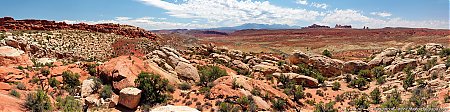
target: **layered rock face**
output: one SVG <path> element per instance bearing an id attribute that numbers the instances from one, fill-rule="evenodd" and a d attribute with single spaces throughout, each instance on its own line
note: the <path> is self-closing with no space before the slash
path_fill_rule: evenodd
<path id="1" fill-rule="evenodd" d="M 3 17 L 5 18 L 0 18 L 0 30 L 82 30 L 94 32 L 111 33 L 122 35 L 129 37 L 143 37 L 151 39 L 155 39 L 158 37 L 154 33 L 147 31 L 144 29 L 127 25 L 112 24 L 112 23 L 103 24 L 89 25 L 84 23 L 74 24 L 67 24 L 64 22 L 59 22 L 44 20 L 14 20 L 13 18 L 9 17 Z"/>

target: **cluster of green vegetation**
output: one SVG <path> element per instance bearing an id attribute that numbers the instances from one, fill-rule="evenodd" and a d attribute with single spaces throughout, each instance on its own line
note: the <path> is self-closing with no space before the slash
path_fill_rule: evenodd
<path id="1" fill-rule="evenodd" d="M 426 46 L 422 46 L 417 50 L 417 54 L 420 55 L 425 55 L 427 52 L 426 48 L 424 47 Z"/>
<path id="2" fill-rule="evenodd" d="M 400 94 L 397 90 L 395 90 L 389 95 L 388 95 L 386 99 L 387 99 L 386 101 L 382 103 L 380 107 L 383 108 L 398 108 L 402 102 L 402 100 Z"/>
<path id="3" fill-rule="evenodd" d="M 320 102 L 316 104 L 315 103 L 315 107 L 314 112 L 337 112 L 338 110 L 334 108 L 333 109 L 333 105 L 336 103 L 332 101 L 325 104 L 325 103 L 321 101 L 322 102 Z"/>
<path id="4" fill-rule="evenodd" d="M 349 86 L 352 87 L 360 89 L 360 90 L 364 89 L 365 86 L 369 83 L 367 79 L 364 77 L 357 77 L 356 79 L 352 79 L 350 82 Z"/>
<path id="5" fill-rule="evenodd" d="M 333 85 L 332 88 L 332 90 L 336 91 L 340 89 L 341 84 L 339 82 L 335 82 L 331 85 Z"/>
<path id="6" fill-rule="evenodd" d="M 319 83 L 323 83 L 326 79 L 318 70 L 313 68 L 313 67 L 302 64 L 300 64 L 296 65 L 300 68 L 299 69 L 293 72 L 300 74 L 304 74 L 304 75 L 312 77 L 317 79 Z"/>
<path id="7" fill-rule="evenodd" d="M 25 99 L 24 107 L 25 107 L 29 110 L 34 112 L 38 112 L 51 111 L 52 109 L 52 105 L 50 100 L 46 93 L 42 90 L 40 89 L 35 93 L 31 93 L 27 94 L 26 101 Z"/>
<path id="8" fill-rule="evenodd" d="M 11 90 L 9 94 L 15 97 L 20 98 L 21 96 L 21 94 L 17 91 L 13 89 L 14 90 Z"/>
<path id="9" fill-rule="evenodd" d="M 385 83 L 386 79 L 386 75 L 385 77 L 386 73 L 384 71 L 384 66 L 379 66 L 372 68 L 371 72 L 376 79 L 377 83 L 377 84 L 381 84 Z"/>
<path id="10" fill-rule="evenodd" d="M 450 48 L 446 48 L 444 49 L 439 53 L 442 57 L 446 56 L 450 56 Z"/>
<path id="11" fill-rule="evenodd" d="M 322 55 L 326 56 L 331 58 L 332 57 L 332 53 L 327 49 L 325 49 L 322 53 Z"/>
<path id="12" fill-rule="evenodd" d="M 450 67 L 450 59 L 449 57 L 445 63 L 447 69 L 448 68 Z"/>
<path id="13" fill-rule="evenodd" d="M 191 85 L 190 84 L 183 82 L 185 83 L 182 83 L 178 85 L 179 89 L 184 90 L 190 90 L 191 89 Z"/>
<path id="14" fill-rule="evenodd" d="M 427 62 L 423 67 L 423 71 L 427 71 L 431 68 L 436 65 L 437 61 L 437 59 L 435 58 L 430 59 L 432 60 L 427 61 Z"/>
<path id="15" fill-rule="evenodd" d="M 81 83 L 80 82 L 78 79 L 80 78 L 80 75 L 78 73 L 74 73 L 70 71 L 64 71 L 62 74 L 64 86 L 64 90 L 65 88 L 69 93 L 73 94 L 77 93 L 75 91 L 77 90 L 77 86 L 80 86 Z"/>
<path id="16" fill-rule="evenodd" d="M 100 93 L 100 97 L 106 99 L 107 98 L 111 98 L 112 94 L 112 87 L 109 85 L 104 85 L 101 90 Z"/>
<path id="17" fill-rule="evenodd" d="M 163 79 L 158 75 L 151 74 L 149 73 L 143 72 L 139 74 L 137 79 L 134 81 L 137 86 L 142 92 L 141 103 L 152 105 L 166 102 L 169 97 L 170 96 L 166 94 L 166 91 L 168 91 L 168 81 L 167 79 Z"/>
<path id="18" fill-rule="evenodd" d="M 198 84 L 202 86 L 206 86 L 210 83 L 219 78 L 227 75 L 226 71 L 221 69 L 217 66 L 201 66 L 203 67 L 199 67 L 200 78 L 200 82 Z"/>
<path id="19" fill-rule="evenodd" d="M 403 81 L 403 88 L 407 89 L 408 88 L 412 86 L 415 81 L 415 74 L 412 73 L 412 69 L 414 69 L 410 66 L 408 66 L 402 71 L 408 75 L 406 77 Z"/>
<path id="20" fill-rule="evenodd" d="M 271 100 L 272 106 L 272 108 L 278 111 L 282 111 L 285 110 L 286 106 L 286 101 L 280 98 L 276 98 L 278 99 Z"/>
<path id="21" fill-rule="evenodd" d="M 76 100 L 75 99 L 73 96 L 67 96 L 63 99 L 62 100 L 59 96 L 56 100 L 57 102 L 56 107 L 57 105 L 58 109 L 63 111 L 64 112 L 81 112 L 82 110 L 82 103 L 80 101 Z"/>
<path id="22" fill-rule="evenodd" d="M 56 87 L 61 84 L 60 83 L 58 80 L 57 81 L 55 77 L 51 77 L 53 78 L 48 79 L 48 84 L 49 82 L 50 87 Z"/>
<path id="23" fill-rule="evenodd" d="M 371 92 L 370 93 L 370 97 L 372 101 L 373 104 L 380 104 L 381 102 L 381 93 L 379 89 L 380 88 L 376 88 Z"/>

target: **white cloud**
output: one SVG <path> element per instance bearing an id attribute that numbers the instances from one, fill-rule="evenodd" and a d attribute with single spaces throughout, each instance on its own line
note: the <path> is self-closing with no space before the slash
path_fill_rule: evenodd
<path id="1" fill-rule="evenodd" d="M 431 28 L 448 29 L 449 22 L 446 21 L 432 20 L 417 21 L 407 20 L 399 18 L 377 19 L 368 17 L 363 15 L 360 11 L 352 10 L 348 9 L 344 10 L 335 9 L 334 11 L 331 11 L 326 14 L 320 23 L 323 23 L 328 25 L 341 24 L 345 24 L 354 26 L 356 28 L 361 28 L 364 26 L 368 26 L 372 28 L 394 27 L 405 27 L 424 28 Z"/>
<path id="2" fill-rule="evenodd" d="M 246 23 L 253 23 L 276 24 L 295 24 L 299 22 L 309 22 L 314 20 L 318 17 L 320 13 L 316 11 L 310 11 L 303 9 L 298 9 L 281 7 L 270 4 L 268 1 L 262 1 L 264 2 L 247 0 L 243 1 L 239 0 L 186 0 L 184 3 L 176 4 L 160 0 L 139 0 L 148 5 L 165 9 L 170 16 L 178 18 L 201 19 L 206 20 L 209 24 L 225 26 L 231 26 L 240 25 Z"/>
<path id="3" fill-rule="evenodd" d="M 304 5 L 308 5 L 308 4 L 307 0 L 297 0 L 296 3 L 299 4 Z"/>
<path id="4" fill-rule="evenodd" d="M 149 30 L 168 29 L 185 29 L 202 28 L 219 27 L 217 26 L 213 26 L 205 24 L 182 23 L 163 21 L 161 21 L 161 18 L 157 18 L 160 20 L 158 21 L 154 19 L 156 18 L 152 17 L 130 18 L 131 17 L 117 17 L 113 20 L 102 20 L 96 21 L 76 20 L 65 20 L 61 21 L 70 24 L 80 23 L 93 24 L 108 23 L 125 24 L 136 26 Z"/>
<path id="5" fill-rule="evenodd" d="M 383 17 L 387 17 L 392 16 L 392 14 L 387 12 L 372 12 L 369 14 Z"/>
<path id="6" fill-rule="evenodd" d="M 325 9 L 329 6 L 328 5 L 324 3 L 319 3 L 313 2 L 312 1 L 311 6 L 317 7 L 315 8 L 320 8 Z"/>

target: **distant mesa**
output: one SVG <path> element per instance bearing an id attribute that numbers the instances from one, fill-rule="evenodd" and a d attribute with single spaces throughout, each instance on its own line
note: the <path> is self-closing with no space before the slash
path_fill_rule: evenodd
<path id="1" fill-rule="evenodd" d="M 350 25 L 344 25 L 336 24 L 335 27 L 337 29 L 350 29 L 353 27 Z"/>
<path id="2" fill-rule="evenodd" d="M 151 39 L 155 39 L 157 38 L 156 34 L 141 28 L 128 25 L 124 25 L 109 23 L 91 25 L 84 23 L 72 24 L 68 24 L 64 22 L 59 22 L 44 20 L 24 19 L 26 20 L 15 20 L 14 18 L 10 17 L 2 17 L 4 18 L 0 18 L 0 31 L 15 30 L 82 30 L 95 32 L 108 33 L 113 33 L 118 35 L 122 35 L 128 37 L 134 38 L 143 37 Z"/>
<path id="3" fill-rule="evenodd" d="M 306 27 L 301 28 L 303 29 L 328 29 L 331 27 L 324 25 L 323 26 L 321 25 L 314 24 Z"/>

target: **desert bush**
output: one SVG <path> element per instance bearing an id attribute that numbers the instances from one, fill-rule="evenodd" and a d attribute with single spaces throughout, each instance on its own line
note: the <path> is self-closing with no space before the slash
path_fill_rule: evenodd
<path id="1" fill-rule="evenodd" d="M 315 105 L 316 102 L 313 100 L 308 99 L 308 100 L 305 101 L 306 103 L 312 106 Z"/>
<path id="2" fill-rule="evenodd" d="M 352 78 L 350 74 L 346 74 L 345 76 L 345 80 L 347 84 L 348 83 L 352 81 Z"/>
<path id="3" fill-rule="evenodd" d="M 81 76 L 77 73 L 74 73 L 70 71 L 64 71 L 62 75 L 63 79 L 64 87 L 68 92 L 69 90 L 69 93 L 76 93 L 74 92 L 77 86 L 80 86 L 80 81 L 78 80 L 80 77 Z"/>
<path id="4" fill-rule="evenodd" d="M 272 106 L 275 110 L 279 111 L 283 111 L 285 109 L 286 103 L 283 99 L 278 98 L 274 100 L 271 100 L 272 104 Z"/>
<path id="5" fill-rule="evenodd" d="M 238 112 L 240 109 L 236 107 L 232 104 L 224 102 L 217 103 L 219 104 L 219 110 L 217 111 L 222 112 Z"/>
<path id="6" fill-rule="evenodd" d="M 355 105 L 357 109 L 368 109 L 370 106 L 368 99 L 367 101 L 367 96 L 364 95 L 354 100 Z"/>
<path id="7" fill-rule="evenodd" d="M 362 88 L 368 84 L 368 80 L 367 82 L 366 78 L 362 77 L 358 77 L 358 78 L 351 81 L 349 85 L 352 87 L 362 89 L 364 89 Z"/>
<path id="8" fill-rule="evenodd" d="M 17 69 L 22 70 L 24 69 L 24 67 L 19 65 L 17 68 Z"/>
<path id="9" fill-rule="evenodd" d="M 427 49 L 426 51 L 425 46 L 422 46 L 417 50 L 417 54 L 420 55 L 425 55 L 427 53 Z"/>
<path id="10" fill-rule="evenodd" d="M 333 106 L 335 103 L 336 102 L 331 102 L 324 104 L 324 102 L 320 101 L 322 102 L 320 102 L 313 107 L 315 107 L 314 112 L 337 112 L 337 109 L 334 109 Z"/>
<path id="11" fill-rule="evenodd" d="M 24 103 L 24 107 L 28 109 L 30 111 L 34 112 L 38 112 L 51 111 L 52 109 L 52 105 L 50 100 L 46 93 L 42 90 L 37 90 L 37 92 L 35 93 L 31 93 L 27 94 L 27 95 L 26 99 Z"/>
<path id="12" fill-rule="evenodd" d="M 87 68 L 88 72 L 91 76 L 95 76 L 97 72 L 97 71 L 96 67 L 99 65 L 96 64 L 88 64 L 86 70 Z"/>
<path id="13" fill-rule="evenodd" d="M 227 75 L 226 71 L 221 69 L 217 66 L 202 66 L 204 67 L 199 67 L 200 79 L 200 85 L 205 86 L 209 85 L 207 84 L 223 76 L 226 76 Z"/>
<path id="14" fill-rule="evenodd" d="M 378 85 L 384 84 L 386 81 L 386 76 L 380 76 L 382 77 L 377 77 L 376 80 Z"/>
<path id="15" fill-rule="evenodd" d="M 93 90 L 96 91 L 100 89 L 102 85 L 102 83 L 101 79 L 98 78 L 94 76 L 90 76 L 89 75 L 88 80 L 90 80 L 94 81 L 94 85 Z"/>
<path id="16" fill-rule="evenodd" d="M 13 89 L 12 89 L 9 94 L 15 97 L 20 98 L 21 96 L 21 94 L 17 91 Z"/>
<path id="17" fill-rule="evenodd" d="M 371 74 L 372 74 L 376 77 L 374 78 L 378 78 L 381 77 L 385 75 L 384 68 L 384 66 L 378 66 L 371 69 Z"/>
<path id="18" fill-rule="evenodd" d="M 445 63 L 447 69 L 448 68 L 450 67 L 450 59 L 449 57 Z"/>
<path id="19" fill-rule="evenodd" d="M 447 93 L 444 98 L 444 102 L 446 103 L 450 103 L 450 95 L 447 91 Z"/>
<path id="20" fill-rule="evenodd" d="M 367 78 L 371 78 L 372 76 L 371 75 L 371 71 L 369 70 L 361 70 L 358 72 L 358 76 Z"/>
<path id="21" fill-rule="evenodd" d="M 305 94 L 303 90 L 304 88 L 300 85 L 301 86 L 297 86 L 295 89 L 294 94 L 294 100 L 297 101 L 300 99 L 301 99 L 305 98 Z"/>
<path id="22" fill-rule="evenodd" d="M 331 58 L 332 56 L 332 54 L 329 50 L 325 49 L 322 53 L 322 55 L 326 56 Z"/>
<path id="23" fill-rule="evenodd" d="M 437 59 L 435 58 L 430 59 L 432 60 L 427 61 L 427 62 L 423 67 L 423 71 L 427 71 L 431 68 L 436 65 Z"/>
<path id="24" fill-rule="evenodd" d="M 379 88 L 375 88 L 371 93 L 370 91 L 370 97 L 372 101 L 373 104 L 380 104 L 381 102 L 381 94 L 379 90 Z"/>
<path id="25" fill-rule="evenodd" d="M 145 72 L 141 72 L 138 76 L 138 78 L 134 81 L 138 88 L 142 90 L 142 94 L 141 101 L 142 103 L 151 104 L 163 103 L 164 102 L 168 99 L 168 95 L 165 93 L 168 89 L 168 81 L 167 79 L 163 79 L 158 75 L 150 74 Z"/>
<path id="26" fill-rule="evenodd" d="M 52 77 L 53 78 L 48 79 L 48 82 L 51 87 L 58 87 L 56 86 L 60 85 L 60 83 L 57 79 L 56 81 L 56 78 Z"/>
<path id="27" fill-rule="evenodd" d="M 26 90 L 26 87 L 23 83 L 19 82 L 16 87 L 17 89 L 22 90 Z"/>
<path id="28" fill-rule="evenodd" d="M 241 97 L 236 100 L 237 104 L 238 104 L 240 105 L 242 110 L 244 111 L 253 110 L 255 109 L 255 106 L 251 95 L 249 96 L 245 96 Z"/>
<path id="29" fill-rule="evenodd" d="M 50 73 L 51 72 L 47 69 L 41 69 L 40 74 L 45 75 L 43 76 L 48 76 Z"/>
<path id="30" fill-rule="evenodd" d="M 259 89 L 255 88 L 252 90 L 251 89 L 251 94 L 257 96 L 261 96 L 261 91 Z"/>
<path id="31" fill-rule="evenodd" d="M 187 90 L 191 89 L 191 85 L 190 85 L 187 83 L 182 83 L 180 84 L 179 85 L 179 89 L 183 90 Z"/>
<path id="32" fill-rule="evenodd" d="M 74 98 L 73 96 L 67 96 L 63 99 L 59 99 L 59 101 L 57 101 L 57 105 L 59 109 L 60 109 L 64 112 L 81 112 L 82 110 L 82 103 Z"/>
<path id="33" fill-rule="evenodd" d="M 336 90 L 335 91 L 340 89 L 340 85 L 341 86 L 339 82 L 334 82 L 332 88 L 332 90 Z"/>
<path id="34" fill-rule="evenodd" d="M 442 57 L 446 56 L 450 56 L 450 48 L 446 48 L 444 49 L 439 53 Z"/>
<path id="35" fill-rule="evenodd" d="M 403 87 L 405 90 L 410 87 L 412 86 L 415 81 L 415 74 L 414 74 L 410 71 L 413 70 L 409 67 L 408 67 L 404 69 L 404 71 L 407 75 L 405 79 L 403 81 Z"/>
<path id="36" fill-rule="evenodd" d="M 316 95 L 318 95 L 322 97 L 324 96 L 324 94 L 322 90 L 316 90 Z"/>
<path id="37" fill-rule="evenodd" d="M 412 94 L 410 98 L 409 99 L 410 106 L 418 108 L 423 108 L 427 106 L 427 100 L 431 98 L 432 94 L 434 93 L 432 89 L 428 88 L 424 88 L 420 87 L 415 89 L 412 91 Z"/>
<path id="38" fill-rule="evenodd" d="M 399 107 L 402 102 L 402 100 L 400 94 L 397 90 L 395 90 L 389 95 L 388 95 L 386 99 L 387 99 L 386 101 L 382 103 L 380 107 L 383 108 L 395 108 Z"/>
<path id="39" fill-rule="evenodd" d="M 106 99 L 107 98 L 111 98 L 112 94 L 112 87 L 109 85 L 104 85 L 100 92 L 100 97 Z"/>
<path id="40" fill-rule="evenodd" d="M 323 76 L 318 70 L 313 68 L 312 66 L 308 66 L 304 64 L 298 64 L 297 67 L 298 65 L 299 69 L 293 72 L 297 73 L 302 74 L 313 77 L 314 78 L 318 79 L 319 83 L 323 83 L 324 80 L 326 80 L 324 76 L 323 78 Z"/>

